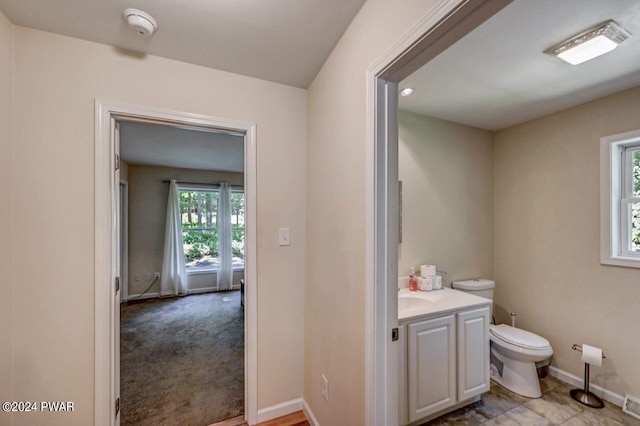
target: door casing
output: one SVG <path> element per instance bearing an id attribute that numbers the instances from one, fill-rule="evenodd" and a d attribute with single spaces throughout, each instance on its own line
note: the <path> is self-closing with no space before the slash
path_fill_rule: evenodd
<path id="1" fill-rule="evenodd" d="M 255 123 L 219 118 L 198 114 L 102 100 L 95 100 L 95 278 L 95 403 L 94 426 L 118 426 L 120 417 L 115 415 L 116 401 L 119 397 L 119 308 L 120 292 L 115 292 L 115 281 L 118 271 L 118 242 L 119 174 L 116 170 L 116 157 L 119 153 L 116 126 L 116 121 L 152 122 L 158 124 L 191 129 L 206 129 L 244 135 L 245 203 L 246 207 L 245 226 L 245 361 L 245 419 L 250 424 L 255 425 L 257 418 L 257 228 L 256 208 L 257 204 L 257 140 Z"/>
<path id="2" fill-rule="evenodd" d="M 427 63 L 510 3 L 513 0 L 439 0 L 433 8 L 390 49 L 367 69 L 366 156 L 366 239 L 365 243 L 366 285 L 365 293 L 366 319 L 365 383 L 366 424 L 374 426 L 389 426 L 398 424 L 398 347 L 391 339 L 392 329 L 398 326 L 397 314 L 398 196 L 398 83 Z"/>

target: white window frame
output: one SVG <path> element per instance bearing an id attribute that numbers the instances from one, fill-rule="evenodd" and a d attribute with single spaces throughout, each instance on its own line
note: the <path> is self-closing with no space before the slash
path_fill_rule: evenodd
<path id="1" fill-rule="evenodd" d="M 640 147 L 640 129 L 629 132 L 603 137 L 600 142 L 600 179 L 601 235 L 601 263 L 607 265 L 640 268 L 640 254 L 629 251 L 629 204 L 640 201 L 640 199 L 632 197 L 632 168 L 629 147 Z"/>
<path id="2" fill-rule="evenodd" d="M 213 192 L 218 192 L 219 185 L 197 185 L 181 184 L 178 182 L 177 186 L 179 192 L 184 191 Z M 216 272 L 220 269 L 216 267 L 210 267 L 206 268 L 187 268 L 187 275 L 192 275 L 218 273 Z M 236 187 L 232 186 L 231 193 L 236 192 L 245 193 L 244 188 L 240 186 Z M 244 261 L 242 266 L 234 266 L 232 271 L 244 271 Z M 211 230 L 208 228 L 196 228 L 192 230 Z M 242 230 L 245 231 L 245 239 L 246 237 L 246 226 L 243 224 Z M 216 232 L 217 230 L 217 220 L 216 222 Z"/>

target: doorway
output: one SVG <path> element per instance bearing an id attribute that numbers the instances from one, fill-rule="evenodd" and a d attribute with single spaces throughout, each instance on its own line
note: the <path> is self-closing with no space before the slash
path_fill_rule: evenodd
<path id="1" fill-rule="evenodd" d="M 117 120 L 120 154 L 120 179 L 128 188 L 128 209 L 121 203 L 122 245 L 122 302 L 120 312 L 120 359 L 121 425 L 153 425 L 163 423 L 206 425 L 244 415 L 244 310 L 240 297 L 241 285 L 244 281 L 244 135 L 207 129 L 184 129 L 166 125 Z M 130 273 L 124 270 L 124 265 L 130 265 Z"/>
<path id="2" fill-rule="evenodd" d="M 464 0 L 440 1 L 406 35 L 367 70 L 367 142 L 366 146 L 367 238 L 366 264 L 367 274 L 366 323 L 367 347 L 366 369 L 367 375 L 367 404 L 366 423 L 370 425 L 398 425 L 398 348 L 395 340 L 398 324 L 397 294 L 399 223 L 398 196 L 398 83 L 484 22 L 511 2 L 511 0 L 483 1 Z"/>
<path id="3" fill-rule="evenodd" d="M 246 207 L 245 224 L 245 284 L 244 293 L 246 302 L 244 312 L 244 413 L 247 422 L 254 423 L 257 415 L 257 387 L 256 316 L 257 312 L 255 255 L 256 251 L 256 137 L 254 124 L 174 111 L 97 100 L 96 105 L 96 162 L 95 166 L 96 204 L 96 245 L 95 249 L 96 283 L 96 397 L 95 425 L 115 425 L 120 424 L 119 311 L 121 294 L 120 277 L 120 258 L 119 229 L 121 224 L 117 213 L 120 209 L 120 152 L 117 122 L 150 123 L 169 127 L 239 135 L 244 143 L 244 191 Z"/>

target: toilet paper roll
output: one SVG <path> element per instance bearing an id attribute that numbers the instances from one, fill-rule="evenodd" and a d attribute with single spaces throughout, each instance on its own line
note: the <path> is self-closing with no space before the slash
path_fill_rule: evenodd
<path id="1" fill-rule="evenodd" d="M 595 347 L 589 345 L 583 344 L 582 347 L 582 361 L 586 363 L 600 367 L 602 363 L 602 354 L 603 352 L 601 348 Z"/>
<path id="2" fill-rule="evenodd" d="M 434 276 L 434 287 L 433 285 L 434 290 L 441 290 L 442 288 L 442 277 L 438 276 Z"/>
<path id="3" fill-rule="evenodd" d="M 420 272 L 422 277 L 426 277 L 435 276 L 436 274 L 436 266 L 434 265 L 421 265 L 420 268 Z"/>

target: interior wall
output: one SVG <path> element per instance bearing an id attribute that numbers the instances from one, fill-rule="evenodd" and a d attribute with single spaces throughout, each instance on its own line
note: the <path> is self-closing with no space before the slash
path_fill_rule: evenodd
<path id="1" fill-rule="evenodd" d="M 13 32 L 11 24 L 0 11 L 0 127 L 1 131 L 0 142 L 0 196 L 0 243 L 0 343 L 0 401 L 13 401 L 13 372 L 12 368 L 13 348 L 14 304 L 14 280 L 13 257 L 14 228 L 13 223 L 13 151 L 12 140 L 13 136 L 12 121 L 13 76 Z M 0 424 L 8 424 L 9 414 L 0 411 Z"/>
<path id="2" fill-rule="evenodd" d="M 602 368 L 591 368 L 591 382 L 623 395 L 627 393 L 640 398 L 640 370 L 637 363 L 640 350 L 637 327 L 640 322 L 640 269 L 600 265 L 599 166 L 600 137 L 640 129 L 637 111 L 640 106 L 640 87 L 610 96 L 498 132 L 495 136 L 495 231 L 496 309 L 505 312 L 516 312 L 518 325 L 541 335 L 549 340 L 554 350 L 552 365 L 582 378 L 583 370 L 580 354 L 570 349 L 573 343 L 582 343 L 602 347 L 606 355 Z M 507 322 L 505 314 L 500 320 Z"/>
<path id="3" fill-rule="evenodd" d="M 309 88 L 306 192 L 307 196 L 307 278 L 305 298 L 305 334 L 304 397 L 321 425 L 365 425 L 365 289 L 367 285 L 365 281 L 365 175 L 366 69 L 398 40 L 436 4 L 437 0 L 392 2 L 384 0 L 368 0 L 350 25 Z M 322 396 L 322 373 L 329 379 L 330 398 L 326 403 Z"/>
<path id="4" fill-rule="evenodd" d="M 125 161 L 121 159 L 120 162 L 120 178 L 121 182 L 128 182 L 128 176 L 129 164 Z"/>
<path id="5" fill-rule="evenodd" d="M 402 182 L 402 242 L 399 246 L 399 276 L 407 276 L 412 266 L 418 273 L 420 264 L 435 264 L 438 270 L 447 272 L 446 282 L 482 277 L 493 279 L 494 268 L 493 231 L 494 212 L 493 179 L 493 136 L 492 132 L 450 122 L 406 111 L 399 111 L 399 178 Z"/>
<path id="6" fill-rule="evenodd" d="M 165 181 L 172 179 L 184 182 L 199 183 L 213 183 L 226 182 L 236 186 L 244 186 L 244 173 L 186 169 L 152 166 L 130 165 L 128 174 L 129 190 L 129 250 L 128 279 L 129 295 L 139 295 L 149 287 L 148 294 L 159 293 L 160 280 L 149 288 L 153 281 L 146 278 L 147 273 L 153 274 L 162 270 L 167 202 L 169 186 Z M 188 279 L 189 290 L 196 290 L 206 288 L 216 287 L 216 273 L 199 274 L 189 274 Z M 234 284 L 239 285 L 239 281 L 244 275 L 243 271 L 235 271 L 234 276 Z M 140 274 L 140 280 L 135 282 L 134 275 Z"/>
<path id="7" fill-rule="evenodd" d="M 304 286 L 300 281 L 305 275 L 305 199 L 305 191 L 307 94 L 305 90 L 148 55 L 130 54 L 108 46 L 21 27 L 14 25 L 15 55 L 13 225 L 22 232 L 13 253 L 41 253 L 34 268 L 32 256 L 15 256 L 15 366 L 15 400 L 53 400 L 74 401 L 76 410 L 66 415 L 38 413 L 38 419 L 51 425 L 86 425 L 94 422 L 94 114 L 95 98 L 190 112 L 257 123 L 257 189 L 258 345 L 258 407 L 263 408 L 301 397 L 303 371 Z M 278 247 L 277 228 L 290 226 L 292 244 L 288 247 Z M 15 425 L 32 424 L 33 416 L 15 416 Z M 32 207 L 34 198 L 47 207 L 46 214 Z"/>

